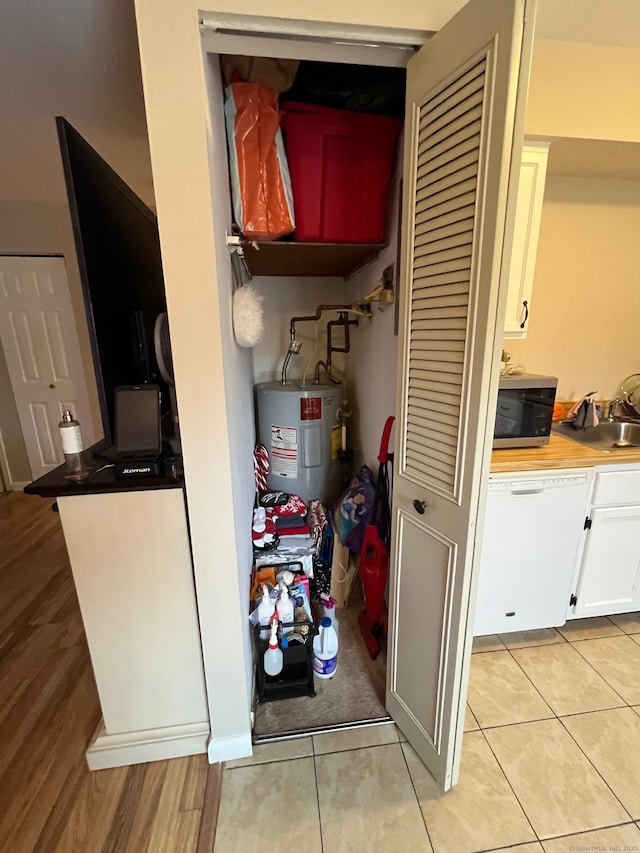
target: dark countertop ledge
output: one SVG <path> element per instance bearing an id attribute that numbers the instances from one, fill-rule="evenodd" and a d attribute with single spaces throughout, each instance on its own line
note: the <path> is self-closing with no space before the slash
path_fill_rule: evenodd
<path id="1" fill-rule="evenodd" d="M 110 493 L 183 488 L 183 476 L 177 478 L 167 475 L 122 479 L 117 478 L 111 468 L 92 475 L 86 480 L 79 483 L 65 479 L 65 465 L 60 465 L 24 488 L 24 493 L 50 499 L 60 497 Z M 94 470 L 115 461 L 113 454 L 101 442 L 85 450 L 88 467 Z M 167 454 L 160 458 L 161 466 L 171 454 Z"/>

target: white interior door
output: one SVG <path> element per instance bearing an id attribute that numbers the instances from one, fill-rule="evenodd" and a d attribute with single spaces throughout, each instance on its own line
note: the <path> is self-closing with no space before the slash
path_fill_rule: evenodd
<path id="1" fill-rule="evenodd" d="M 390 602 L 387 708 L 444 791 L 456 783 L 459 771 L 465 699 L 473 630 L 473 571 L 477 534 L 483 518 L 497 392 L 499 355 L 505 306 L 510 233 L 513 227 L 522 143 L 522 128 L 533 37 L 533 4 L 527 0 L 472 0 L 408 62 L 402 242 L 403 323 L 398 392 L 392 564 Z"/>
<path id="2" fill-rule="evenodd" d="M 34 480 L 63 462 L 58 426 L 62 411 L 69 408 L 80 422 L 86 447 L 95 441 L 74 317 L 71 304 L 64 260 L 59 257 L 0 256 L 0 334 L 32 474 Z"/>

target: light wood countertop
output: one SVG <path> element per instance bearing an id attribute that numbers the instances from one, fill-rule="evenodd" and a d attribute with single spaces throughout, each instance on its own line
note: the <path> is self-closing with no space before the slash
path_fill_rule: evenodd
<path id="1" fill-rule="evenodd" d="M 613 452 L 599 451 L 552 433 L 549 445 L 539 448 L 521 448 L 493 450 L 491 460 L 491 473 L 499 473 L 599 466 L 599 465 L 640 463 L 640 448 L 620 450 Z"/>

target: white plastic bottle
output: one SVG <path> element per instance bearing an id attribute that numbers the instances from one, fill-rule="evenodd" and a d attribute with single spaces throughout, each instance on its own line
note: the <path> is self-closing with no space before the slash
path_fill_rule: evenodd
<path id="1" fill-rule="evenodd" d="M 331 678 L 337 670 L 338 657 L 338 637 L 334 629 L 331 624 L 331 619 L 327 617 L 322 618 L 318 635 L 314 638 L 313 645 L 313 667 L 315 674 L 318 678 L 325 679 Z"/>
<path id="2" fill-rule="evenodd" d="M 88 476 L 89 472 L 84 463 L 83 456 L 84 449 L 79 422 L 74 419 L 70 410 L 65 410 L 59 425 L 59 429 L 66 468 L 66 475 L 67 479 L 80 480 L 84 479 Z"/>
<path id="3" fill-rule="evenodd" d="M 338 636 L 339 634 L 339 624 L 337 616 L 336 600 L 332 597 L 324 599 L 324 611 L 323 615 L 331 620 L 331 624 Z"/>
<path id="4" fill-rule="evenodd" d="M 264 654 L 264 669 L 266 674 L 270 676 L 275 676 L 279 675 L 283 668 L 283 653 L 279 646 L 277 636 L 277 632 L 278 622 L 274 620 L 271 627 L 271 634 L 268 648 Z"/>
<path id="5" fill-rule="evenodd" d="M 268 626 L 271 624 L 275 611 L 275 605 L 270 597 L 268 587 L 265 585 L 262 586 L 263 593 L 261 601 L 257 608 L 259 624 L 266 627 L 266 631 L 260 631 L 261 638 L 266 638 L 269 634 Z"/>
<path id="6" fill-rule="evenodd" d="M 281 623 L 290 623 L 294 621 L 294 606 L 293 602 L 289 596 L 287 586 L 281 583 L 280 587 L 281 591 L 277 606 L 277 610 L 278 618 Z M 293 630 L 292 626 L 288 628 L 283 628 L 283 633 L 289 633 Z"/>

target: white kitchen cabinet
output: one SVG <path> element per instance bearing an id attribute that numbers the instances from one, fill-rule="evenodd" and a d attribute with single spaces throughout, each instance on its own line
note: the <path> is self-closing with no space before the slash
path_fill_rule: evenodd
<path id="1" fill-rule="evenodd" d="M 93 770 L 205 752 L 210 731 L 184 497 L 181 489 L 149 490 L 59 497 L 57 501 L 101 706 L 102 720 L 87 754 L 88 767 Z"/>
<path id="2" fill-rule="evenodd" d="M 558 626 L 564 624 L 581 541 L 583 526 L 593 475 L 592 468 L 491 475 L 489 486 L 481 555 L 474 632 L 475 636 Z"/>
<path id="3" fill-rule="evenodd" d="M 526 338 L 530 316 L 534 276 L 546 176 L 549 142 L 528 140 L 524 142 L 520 174 L 509 277 L 509 284 L 504 334 L 505 338 Z"/>
<path id="4" fill-rule="evenodd" d="M 640 610 L 640 470 L 597 471 L 592 502 L 586 521 L 585 538 L 575 594 L 569 609 L 568 618 L 606 615 Z"/>

